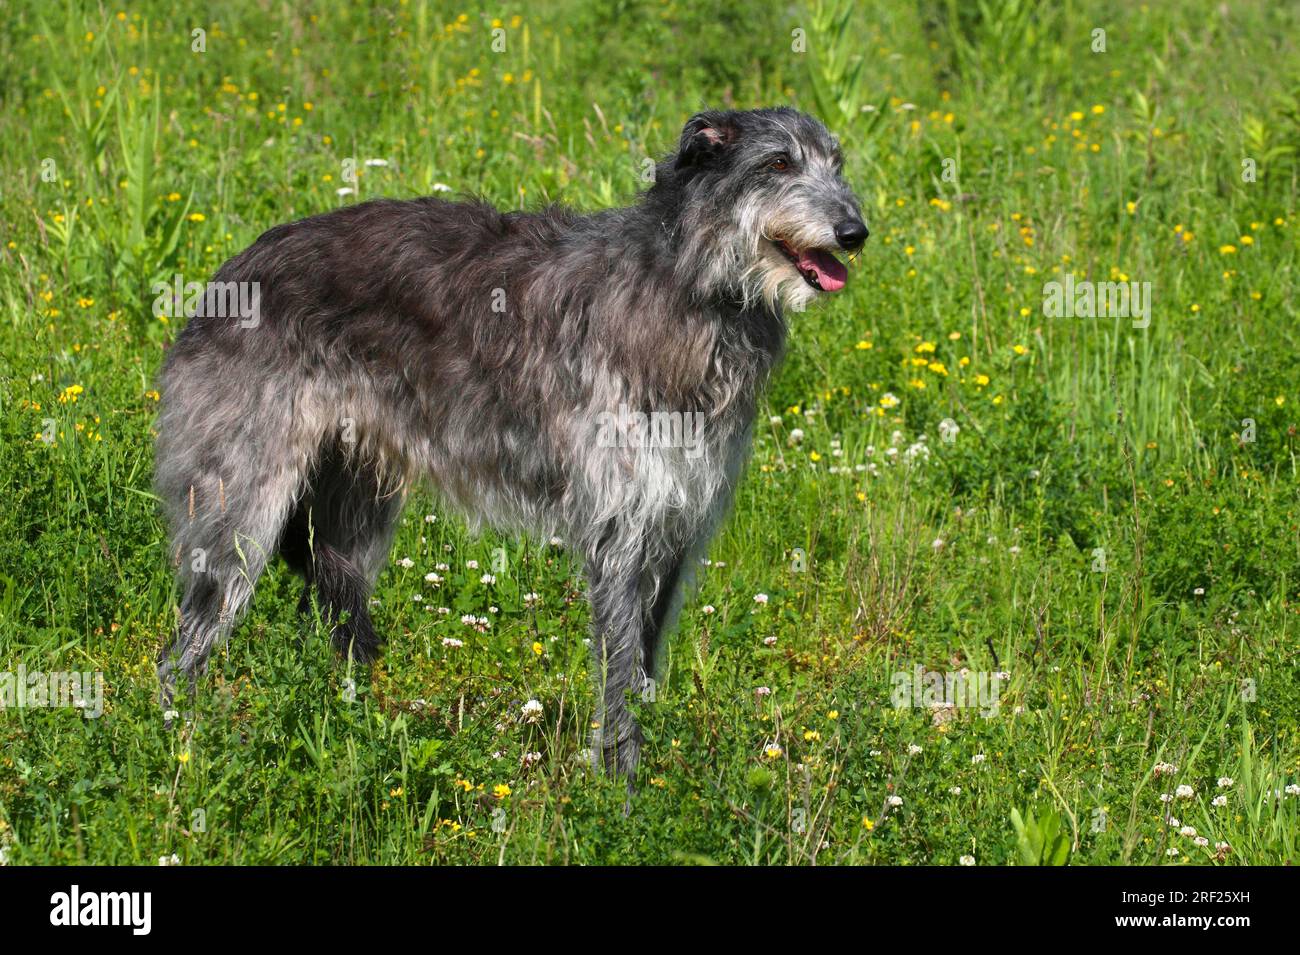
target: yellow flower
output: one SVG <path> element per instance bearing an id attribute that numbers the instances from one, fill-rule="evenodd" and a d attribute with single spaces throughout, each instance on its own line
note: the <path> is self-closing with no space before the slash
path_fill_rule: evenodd
<path id="1" fill-rule="evenodd" d="M 979 374 L 974 377 L 975 384 L 980 387 L 984 387 L 988 385 L 990 381 L 989 376 L 985 374 Z"/>
<path id="2" fill-rule="evenodd" d="M 809 456 L 811 461 L 815 463 L 820 461 L 822 457 L 817 451 L 812 451 Z"/>
<path id="3" fill-rule="evenodd" d="M 493 787 L 493 795 L 499 800 L 507 797 L 512 793 L 510 788 L 507 784 L 501 783 Z"/>
<path id="4" fill-rule="evenodd" d="M 187 751 L 183 751 L 177 755 L 178 761 L 182 764 L 187 764 L 190 758 L 190 753 Z"/>
<path id="5" fill-rule="evenodd" d="M 1128 201 L 1126 204 L 1126 209 L 1127 213 L 1131 215 L 1135 213 L 1136 209 L 1136 202 L 1132 201 Z"/>
<path id="6" fill-rule="evenodd" d="M 1244 246 L 1252 245 L 1254 241 L 1253 237 L 1249 235 L 1242 235 L 1239 240 L 1240 244 Z"/>
<path id="7" fill-rule="evenodd" d="M 1070 120 L 1076 122 L 1080 121 L 1084 119 L 1084 114 L 1080 111 L 1072 111 L 1069 115 Z"/>
<path id="8" fill-rule="evenodd" d="M 915 347 L 915 351 L 919 353 L 932 353 L 935 351 L 936 347 L 935 343 L 930 341 L 923 341 Z"/>
<path id="9" fill-rule="evenodd" d="M 1284 405 L 1286 399 L 1284 395 L 1279 395 L 1274 398 L 1276 405 L 1280 407 Z"/>
<path id="10" fill-rule="evenodd" d="M 1028 349 L 1024 346 L 1020 344 L 1016 344 L 1018 345 L 1013 346 L 1013 352 L 1017 355 L 1023 355 L 1027 353 Z"/>
<path id="11" fill-rule="evenodd" d="M 862 819 L 862 825 L 865 830 L 869 832 L 874 829 L 874 822 L 868 817 L 864 816 Z"/>
<path id="12" fill-rule="evenodd" d="M 1031 314 L 1031 310 L 1027 307 L 1020 307 L 1019 314 L 1023 317 L 1027 317 Z"/>
<path id="13" fill-rule="evenodd" d="M 943 363 L 935 361 L 928 364 L 927 367 L 930 372 L 944 376 L 948 376 L 948 371 Z"/>
<path id="14" fill-rule="evenodd" d="M 1229 244 L 1221 245 L 1219 249 L 1220 254 L 1225 255 L 1235 254 L 1237 252 L 1237 248 L 1233 245 Z"/>
<path id="15" fill-rule="evenodd" d="M 861 340 L 856 343 L 855 348 L 858 350 L 869 350 L 873 348 L 873 343 L 866 340 Z"/>
<path id="16" fill-rule="evenodd" d="M 1097 104 L 1092 107 L 1092 113 L 1098 115 L 1103 114 L 1105 110 L 1104 106 L 1100 104 Z"/>
<path id="17" fill-rule="evenodd" d="M 187 218 L 191 221 L 196 223 L 205 221 L 205 215 L 199 212 L 192 212 Z"/>
<path id="18" fill-rule="evenodd" d="M 543 645 L 539 642 L 535 641 L 532 645 L 531 649 L 534 654 L 540 656 L 543 652 Z"/>

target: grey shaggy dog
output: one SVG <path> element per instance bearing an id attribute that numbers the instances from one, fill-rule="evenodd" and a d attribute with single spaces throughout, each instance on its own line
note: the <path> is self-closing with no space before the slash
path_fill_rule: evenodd
<path id="1" fill-rule="evenodd" d="M 654 182 L 634 206 L 583 215 L 561 208 L 503 213 L 481 202 L 376 200 L 273 228 L 219 270 L 212 283 L 256 289 L 256 322 L 224 317 L 201 307 L 170 348 L 161 377 L 162 407 L 156 453 L 156 487 L 167 508 L 183 592 L 175 641 L 159 655 L 159 677 L 169 706 L 177 672 L 192 681 L 248 603 L 259 575 L 277 552 L 305 578 L 304 608 L 315 593 L 339 651 L 370 662 L 380 646 L 367 609 L 409 487 L 425 479 L 473 525 L 561 536 L 584 560 L 592 617 L 598 704 L 594 750 L 603 766 L 633 781 L 642 738 L 625 696 L 641 688 L 698 563 L 729 504 L 748 449 L 760 391 L 783 353 L 787 313 L 844 286 L 848 272 L 833 252 L 858 250 L 867 236 L 856 198 L 842 178 L 840 145 L 820 122 L 789 108 L 700 112 L 685 125 L 677 152 L 658 164 Z M 677 428 L 644 427 L 664 414 L 696 425 L 693 443 Z"/>

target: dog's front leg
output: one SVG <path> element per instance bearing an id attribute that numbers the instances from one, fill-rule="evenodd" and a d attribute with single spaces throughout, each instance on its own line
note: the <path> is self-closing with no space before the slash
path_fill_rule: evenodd
<path id="1" fill-rule="evenodd" d="M 608 534 L 587 560 L 586 570 L 593 620 L 593 663 L 598 697 L 593 738 L 593 753 L 598 764 L 612 774 L 626 777 L 629 795 L 633 790 L 642 737 L 640 729 L 629 709 L 626 696 L 629 690 L 640 690 L 642 685 L 643 641 L 648 619 L 642 589 L 641 548 L 620 540 L 617 534 Z"/>

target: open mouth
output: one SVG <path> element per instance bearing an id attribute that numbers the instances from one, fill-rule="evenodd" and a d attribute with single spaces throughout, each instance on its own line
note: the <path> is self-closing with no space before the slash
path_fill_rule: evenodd
<path id="1" fill-rule="evenodd" d="M 776 247 L 795 267 L 808 284 L 819 291 L 834 292 L 843 288 L 847 280 L 847 268 L 835 256 L 826 250 L 811 248 L 798 251 L 785 240 L 772 240 Z"/>

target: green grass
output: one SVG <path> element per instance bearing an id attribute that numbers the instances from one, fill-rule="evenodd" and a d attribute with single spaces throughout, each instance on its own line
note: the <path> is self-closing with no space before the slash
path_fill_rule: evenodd
<path id="1" fill-rule="evenodd" d="M 9 0 L 0 47 L 1 222 L 0 269 L 0 670 L 101 670 L 107 711 L 95 721 L 63 708 L 0 711 L 0 846 L 10 863 L 152 864 L 175 853 L 184 863 L 758 863 L 1007 864 L 1060 857 L 1060 833 L 1072 864 L 1295 863 L 1300 783 L 1300 513 L 1297 466 L 1300 13 L 1284 3 L 1026 4 L 1012 0 L 791 5 L 596 0 L 532 5 L 527 15 L 422 2 L 266 4 L 237 0 L 210 8 L 146 0 L 122 7 Z M 791 351 L 764 407 L 751 466 L 697 596 L 687 603 L 654 700 L 637 706 L 647 739 L 634 813 L 624 819 L 622 787 L 590 771 L 583 753 L 592 707 L 579 568 L 550 542 L 473 537 L 425 493 L 413 499 L 376 596 L 387 656 L 369 671 L 347 672 L 318 626 L 302 632 L 293 575 L 277 565 L 201 687 L 191 722 L 167 732 L 155 703 L 153 658 L 174 621 L 174 596 L 151 478 L 154 374 L 177 327 L 152 316 L 153 281 L 202 280 L 271 225 L 370 197 L 423 195 L 440 183 L 511 208 L 561 201 L 589 209 L 631 200 L 645 159 L 671 149 L 683 121 L 700 106 L 781 104 L 816 111 L 839 133 L 873 233 L 843 295 L 792 320 Z M 892 678 L 915 667 L 1007 673 L 996 714 L 892 706 Z M 1042 287 L 1069 269 L 1080 279 L 1151 282 L 1152 321 L 1045 317 Z M 1166 820 L 1170 812 L 1211 842 L 1201 847 Z M 353 196 L 338 196 L 350 159 L 360 172 Z M 502 567 L 489 588 L 465 562 L 493 565 Z M 493 17 L 503 17 L 505 51 L 492 51 Z M 463 613 L 490 618 L 485 633 L 460 623 Z M 423 580 L 441 562 L 441 587 Z"/>

